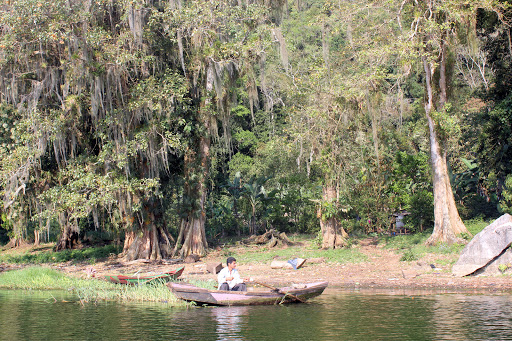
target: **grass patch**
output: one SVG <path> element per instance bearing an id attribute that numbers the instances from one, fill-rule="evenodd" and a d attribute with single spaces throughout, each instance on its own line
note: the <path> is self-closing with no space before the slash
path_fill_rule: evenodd
<path id="1" fill-rule="evenodd" d="M 449 266 L 453 265 L 456 261 L 456 259 L 436 259 L 435 262 L 436 265 L 443 266 Z"/>
<path id="2" fill-rule="evenodd" d="M 309 249 L 301 246 L 294 246 L 277 250 L 265 248 L 254 250 L 248 250 L 238 257 L 242 263 L 269 263 L 275 258 L 287 260 L 295 258 L 302 258 L 306 259 L 323 257 L 327 262 L 344 264 L 347 263 L 359 263 L 367 260 L 367 256 L 356 249 L 348 249 L 344 248 L 331 250 L 322 250 L 314 248 Z"/>
<path id="3" fill-rule="evenodd" d="M 424 245 L 426 241 L 431 234 L 426 232 L 417 234 L 394 236 L 395 237 L 385 236 L 381 238 L 380 243 L 384 245 L 385 248 L 396 250 L 397 253 L 404 253 L 400 261 L 413 261 L 421 259 L 424 255 L 429 254 L 452 255 L 460 254 L 465 245 L 463 244 L 440 244 L 433 246 Z"/>
<path id="4" fill-rule="evenodd" d="M 0 276 L 0 288 L 34 290 L 66 290 L 76 295 L 76 300 L 82 302 L 115 301 L 162 302 L 167 303 L 173 306 L 187 306 L 188 304 L 176 298 L 172 292 L 162 283 L 134 286 L 119 285 L 96 279 L 82 279 L 68 276 L 56 270 L 43 267 L 35 266 L 19 270 L 3 272 Z"/>
<path id="5" fill-rule="evenodd" d="M 480 232 L 493 221 L 495 220 L 490 221 L 486 221 L 480 218 L 476 219 L 472 219 L 465 222 L 465 225 L 468 230 L 473 236 L 479 233 Z"/>
<path id="6" fill-rule="evenodd" d="M 110 245 L 100 247 L 94 247 L 82 249 L 70 250 L 66 250 L 55 252 L 52 250 L 39 251 L 35 252 L 28 251 L 23 254 L 15 255 L 9 254 L 0 256 L 0 262 L 19 264 L 39 264 L 58 263 L 72 261 L 77 262 L 84 261 L 88 261 L 93 264 L 99 259 L 103 259 L 107 258 L 112 254 L 118 254 L 121 250 L 122 246 Z"/>
<path id="7" fill-rule="evenodd" d="M 432 246 L 425 245 L 426 240 L 430 237 L 432 231 L 407 235 L 391 236 L 383 236 L 379 239 L 379 243 L 383 245 L 383 247 L 396 250 L 397 253 L 403 253 L 400 261 L 412 261 L 421 259 L 425 254 L 452 255 L 459 255 L 465 246 L 464 244 L 440 244 Z M 490 223 L 481 219 L 473 219 L 465 222 L 466 227 L 471 234 L 471 236 L 467 236 L 469 240 L 489 224 Z M 447 266 L 456 260 L 444 260 Z"/>
<path id="8" fill-rule="evenodd" d="M 388 249 L 395 249 L 402 250 L 414 248 L 420 245 L 424 245 L 426 240 L 430 235 L 430 233 L 423 232 L 425 233 L 408 234 L 406 235 L 388 236 L 384 236 L 380 237 L 379 242 L 381 244 Z"/>

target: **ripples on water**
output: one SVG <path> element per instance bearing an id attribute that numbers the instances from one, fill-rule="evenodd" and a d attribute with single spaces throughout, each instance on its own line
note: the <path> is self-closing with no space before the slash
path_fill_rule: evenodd
<path id="1" fill-rule="evenodd" d="M 213 307 L 182 309 L 170 308 L 163 304 L 129 304 L 106 303 L 82 305 L 71 301 L 67 293 L 0 291 L 0 340 L 203 340 L 389 340 L 512 340 L 512 295 L 443 294 L 439 293 L 378 291 L 352 291 L 328 289 L 323 295 L 306 304 L 279 306 L 245 307 Z"/>

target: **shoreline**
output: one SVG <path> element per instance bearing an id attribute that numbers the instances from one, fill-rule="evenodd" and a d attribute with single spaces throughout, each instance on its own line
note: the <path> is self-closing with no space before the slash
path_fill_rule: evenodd
<path id="1" fill-rule="evenodd" d="M 256 281 L 278 287 L 296 283 L 329 281 L 329 288 L 340 288 L 350 290 L 428 290 L 458 292 L 469 292 L 512 293 L 512 276 L 508 274 L 493 276 L 476 276 L 456 277 L 451 274 L 451 267 L 458 258 L 458 254 L 426 254 L 417 261 L 401 261 L 402 255 L 395 250 L 382 247 L 373 243 L 360 243 L 357 247 L 357 251 L 365 255 L 366 260 L 353 263 L 334 263 L 316 259 L 307 259 L 302 267 L 296 270 L 289 268 L 272 269 L 269 261 L 250 261 L 243 256 L 250 249 L 237 247 L 213 250 L 205 257 L 194 263 L 174 263 L 167 261 L 156 261 L 142 260 L 127 262 L 115 256 L 93 263 L 87 261 L 46 264 L 40 266 L 53 268 L 75 277 L 84 278 L 93 278 L 90 273 L 94 273 L 94 278 L 102 279 L 104 275 L 144 273 L 153 274 L 174 270 L 181 266 L 185 266 L 181 279 L 185 281 L 196 280 L 216 282 L 217 275 L 207 272 L 207 265 L 220 263 L 224 265 L 226 254 L 235 255 L 242 278 L 252 278 Z M 0 272 L 32 266 L 38 266 L 31 264 L 22 264 L 0 263 Z M 301 254 L 298 248 L 296 254 Z"/>
<path id="2" fill-rule="evenodd" d="M 413 278 L 405 278 L 397 272 L 394 277 L 386 277 L 391 273 L 374 273 L 375 277 L 349 276 L 342 274 L 348 265 L 329 264 L 330 271 L 340 271 L 340 275 L 333 276 L 333 274 L 321 276 L 317 273 L 324 267 L 317 265 L 305 266 L 297 270 L 272 269 L 272 272 L 264 271 L 269 266 L 265 264 L 253 264 L 247 265 L 243 264 L 238 267 L 243 277 L 251 277 L 256 281 L 278 287 L 298 283 L 325 281 L 329 282 L 329 289 L 342 289 L 354 291 L 401 291 L 409 291 L 413 292 L 426 291 L 434 293 L 459 293 L 463 294 L 474 293 L 512 293 L 512 278 L 506 275 L 498 276 L 479 276 L 455 277 L 448 273 L 426 273 L 417 275 Z M 146 263 L 144 267 L 131 265 L 117 266 L 118 271 L 110 270 L 107 265 L 104 270 L 97 271 L 94 277 L 87 276 L 87 272 L 91 265 L 85 264 L 45 264 L 41 265 L 27 264 L 0 264 L 0 274 L 5 271 L 18 270 L 28 267 L 48 267 L 62 272 L 73 277 L 92 280 L 96 279 L 102 280 L 103 275 L 115 273 L 132 273 L 136 268 L 146 273 L 155 273 L 168 271 L 168 265 Z M 177 264 L 172 267 L 185 265 L 185 270 L 180 278 L 184 281 L 216 281 L 216 276 L 200 269 L 206 268 L 206 263 L 200 262 L 194 264 Z M 99 263 L 92 267 L 97 268 L 103 266 Z M 357 265 L 352 264 L 349 268 Z"/>

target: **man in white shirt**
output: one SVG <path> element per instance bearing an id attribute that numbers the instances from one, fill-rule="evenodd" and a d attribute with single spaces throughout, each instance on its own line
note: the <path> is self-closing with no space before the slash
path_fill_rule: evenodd
<path id="1" fill-rule="evenodd" d="M 218 275 L 218 281 L 219 285 L 218 288 L 219 290 L 240 291 L 247 291 L 246 286 L 237 269 L 236 259 L 233 257 L 228 257 L 226 262 L 227 266 L 220 271 Z"/>

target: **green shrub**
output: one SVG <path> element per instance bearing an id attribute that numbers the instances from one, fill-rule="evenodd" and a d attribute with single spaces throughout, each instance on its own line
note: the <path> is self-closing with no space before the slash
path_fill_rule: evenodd
<path id="1" fill-rule="evenodd" d="M 409 249 L 405 251 L 400 259 L 400 261 L 415 261 L 419 259 L 418 255 L 410 249 Z"/>

